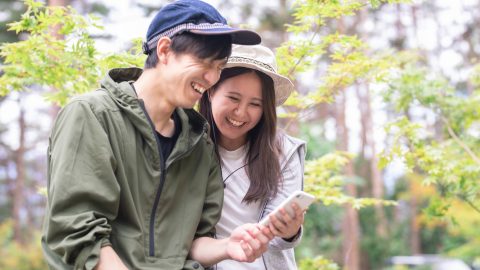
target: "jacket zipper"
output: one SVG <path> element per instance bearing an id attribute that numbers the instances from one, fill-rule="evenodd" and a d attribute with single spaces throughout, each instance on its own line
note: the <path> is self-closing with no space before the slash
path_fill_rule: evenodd
<path id="1" fill-rule="evenodd" d="M 157 146 L 157 150 L 159 154 L 161 171 L 160 178 L 160 183 L 157 189 L 154 202 L 153 204 L 149 222 L 149 256 L 153 257 L 155 249 L 155 235 L 154 237 L 155 229 L 155 218 L 157 210 L 164 184 L 165 180 L 166 162 L 164 159 L 162 152 L 160 148 L 160 142 L 155 130 L 155 128 L 144 106 L 143 101 L 139 100 L 139 103 L 151 127 Z"/>
<path id="2" fill-rule="evenodd" d="M 263 205 L 262 210 L 259 217 L 258 218 L 257 222 L 261 222 L 260 221 L 263 217 L 265 213 L 266 207 L 269 201 L 269 199 L 266 199 Z M 265 259 L 264 254 L 261 255 L 263 264 L 265 268 L 265 270 L 269 270 L 268 269 Z"/>
<path id="3" fill-rule="evenodd" d="M 159 185 L 156 194 L 150 217 L 149 230 L 149 256 L 153 257 L 154 256 L 155 246 L 155 239 L 154 235 L 155 231 L 155 219 L 158 206 L 165 180 L 165 176 L 166 168 L 165 170 L 166 163 L 164 159 L 163 155 L 161 151 L 159 151 L 161 166 L 160 184 Z M 158 137 L 155 133 L 155 137 L 157 142 L 157 149 L 160 150 L 158 148 L 160 144 Z"/>

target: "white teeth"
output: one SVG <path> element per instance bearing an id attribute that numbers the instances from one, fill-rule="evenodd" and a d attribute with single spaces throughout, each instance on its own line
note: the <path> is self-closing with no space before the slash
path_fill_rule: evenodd
<path id="1" fill-rule="evenodd" d="M 192 82 L 191 85 L 195 91 L 196 91 L 201 94 L 203 94 L 206 90 L 207 89 L 197 84 Z"/>
<path id="2" fill-rule="evenodd" d="M 242 126 L 245 122 L 236 121 L 230 118 L 227 118 L 228 121 L 233 125 L 237 127 Z"/>

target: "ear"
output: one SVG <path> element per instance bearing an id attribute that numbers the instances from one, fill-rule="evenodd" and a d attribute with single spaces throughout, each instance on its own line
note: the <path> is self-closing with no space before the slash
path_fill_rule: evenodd
<path id="1" fill-rule="evenodd" d="M 168 63 L 168 56 L 171 51 L 170 46 L 172 42 L 170 38 L 168 37 L 162 37 L 158 40 L 157 44 L 156 51 L 159 61 L 159 63 L 166 64 Z"/>

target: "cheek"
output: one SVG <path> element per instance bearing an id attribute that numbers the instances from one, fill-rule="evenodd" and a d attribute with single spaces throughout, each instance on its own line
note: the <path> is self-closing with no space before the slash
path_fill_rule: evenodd
<path id="1" fill-rule="evenodd" d="M 252 123 L 253 121 L 254 125 L 258 124 L 258 123 L 260 120 L 263 114 L 263 110 L 262 109 L 258 109 L 256 110 L 251 114 L 252 118 Z"/>
<path id="2" fill-rule="evenodd" d="M 221 105 L 216 99 L 212 99 L 211 103 L 212 109 L 212 114 L 213 118 L 216 123 L 220 123 L 218 122 L 221 121 L 222 113 L 223 110 Z"/>

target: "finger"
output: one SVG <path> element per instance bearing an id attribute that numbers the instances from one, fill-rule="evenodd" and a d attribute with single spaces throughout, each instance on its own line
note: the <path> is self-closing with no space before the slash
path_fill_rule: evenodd
<path id="1" fill-rule="evenodd" d="M 259 225 L 257 226 L 259 226 L 261 231 L 263 235 L 267 237 L 269 240 L 273 239 L 274 236 L 272 231 L 269 228 L 267 224 L 267 226 Z"/>
<path id="2" fill-rule="evenodd" d="M 285 223 L 278 218 L 277 216 L 273 215 L 271 215 L 270 218 L 271 222 L 270 223 L 274 225 L 276 229 L 280 231 L 284 231 L 286 228 L 287 227 Z"/>
<path id="3" fill-rule="evenodd" d="M 264 235 L 260 228 L 254 227 L 256 228 L 249 229 L 248 232 L 252 238 L 258 241 L 260 245 L 264 245 L 264 244 L 269 242 L 269 241 L 268 237 Z"/>
<path id="4" fill-rule="evenodd" d="M 301 218 L 303 216 L 306 211 L 306 209 L 304 210 L 301 209 L 298 204 L 294 203 L 292 205 L 293 210 L 294 208 L 295 214 L 295 219 Z"/>
<path id="5" fill-rule="evenodd" d="M 265 235 L 261 229 L 262 228 L 255 228 L 255 229 L 252 233 L 251 231 L 251 236 L 258 240 L 261 244 L 262 245 L 263 245 L 267 244 L 270 240 L 270 238 L 266 235 Z"/>
<path id="6" fill-rule="evenodd" d="M 248 262 L 249 256 L 250 258 L 253 252 L 248 244 L 243 240 L 241 240 L 240 243 L 240 245 L 245 256 L 243 259 Z"/>
<path id="7" fill-rule="evenodd" d="M 290 223 L 291 221 L 292 223 L 292 217 L 288 214 L 286 210 L 282 208 L 281 210 L 280 208 L 281 217 L 282 221 L 286 224 Z"/>
<path id="8" fill-rule="evenodd" d="M 261 245 L 260 241 L 250 235 L 254 233 L 252 233 L 251 230 L 247 230 L 248 234 L 243 237 L 243 239 L 250 247 L 253 251 L 254 252 L 259 249 Z"/>
<path id="9" fill-rule="evenodd" d="M 270 222 L 268 226 L 269 226 L 269 230 L 271 231 L 274 236 L 279 236 L 281 233 L 273 223 L 274 222 Z"/>
<path id="10" fill-rule="evenodd" d="M 245 242 L 247 244 L 248 248 L 248 250 L 245 254 L 247 258 L 246 259 L 247 262 L 252 262 L 262 254 L 265 250 L 258 240 L 251 238 L 249 240 Z"/>
<path id="11" fill-rule="evenodd" d="M 304 222 L 305 212 L 306 211 L 302 212 L 298 218 L 299 224 L 303 224 Z"/>

